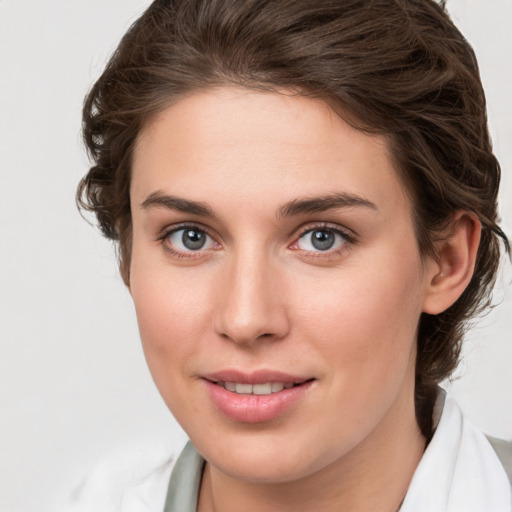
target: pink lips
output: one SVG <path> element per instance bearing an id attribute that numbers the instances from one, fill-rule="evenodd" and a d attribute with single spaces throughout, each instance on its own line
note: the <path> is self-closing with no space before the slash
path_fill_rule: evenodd
<path id="1" fill-rule="evenodd" d="M 269 371 L 259 371 L 251 373 L 245 373 L 234 370 L 225 370 L 203 376 L 209 397 L 217 408 L 228 418 L 236 422 L 249 423 L 259 423 L 273 420 L 287 411 L 304 396 L 313 383 L 313 379 L 297 377 L 279 372 Z M 239 394 L 233 391 L 229 391 L 219 384 L 225 382 L 234 382 L 242 384 L 262 384 L 271 382 L 288 383 L 293 383 L 295 387 L 285 388 L 280 391 L 265 395 L 245 394 Z"/>

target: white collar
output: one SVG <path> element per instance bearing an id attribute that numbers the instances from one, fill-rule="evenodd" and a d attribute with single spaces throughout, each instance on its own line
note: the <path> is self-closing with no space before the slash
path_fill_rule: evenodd
<path id="1" fill-rule="evenodd" d="M 416 470 L 401 508 L 399 512 L 511 512 L 511 494 L 509 481 L 503 468 L 493 449 L 483 434 L 476 429 L 462 414 L 455 402 L 448 396 L 444 401 L 445 393 L 441 390 L 437 405 L 444 403 L 436 431 L 425 452 Z"/>

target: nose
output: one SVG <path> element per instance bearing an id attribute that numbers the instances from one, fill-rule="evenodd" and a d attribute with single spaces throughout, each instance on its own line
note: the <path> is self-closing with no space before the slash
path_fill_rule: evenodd
<path id="1" fill-rule="evenodd" d="M 216 296 L 216 305 L 214 315 L 214 330 L 221 336 L 241 345 L 252 345 L 255 341 L 264 339 L 273 340 L 281 339 L 289 332 L 289 322 L 285 299 L 286 295 L 282 273 L 276 265 L 272 266 L 268 258 L 255 256 L 247 257 L 241 255 L 232 263 L 223 276 L 223 281 L 219 286 Z"/>

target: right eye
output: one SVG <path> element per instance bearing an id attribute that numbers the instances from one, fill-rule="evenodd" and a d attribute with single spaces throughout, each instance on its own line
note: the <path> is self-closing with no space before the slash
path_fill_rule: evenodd
<path id="1" fill-rule="evenodd" d="M 187 226 L 176 229 L 165 235 L 164 240 L 170 250 L 179 253 L 187 253 L 218 248 L 218 244 L 203 230 L 193 226 Z"/>

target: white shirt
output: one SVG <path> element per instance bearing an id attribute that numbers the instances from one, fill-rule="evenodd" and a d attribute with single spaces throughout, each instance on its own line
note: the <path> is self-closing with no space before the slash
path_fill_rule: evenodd
<path id="1" fill-rule="evenodd" d="M 512 512 L 510 483 L 501 463 L 486 437 L 464 418 L 455 402 L 448 397 L 444 403 L 436 431 L 416 469 L 408 491 L 399 512 Z M 194 512 L 203 464 L 202 458 L 189 443 L 180 457 L 174 473 L 177 457 L 157 450 L 130 454 L 120 459 L 105 461 L 72 496 L 64 512 L 164 512 L 190 512 Z M 444 391 L 438 399 L 444 400 Z"/>

